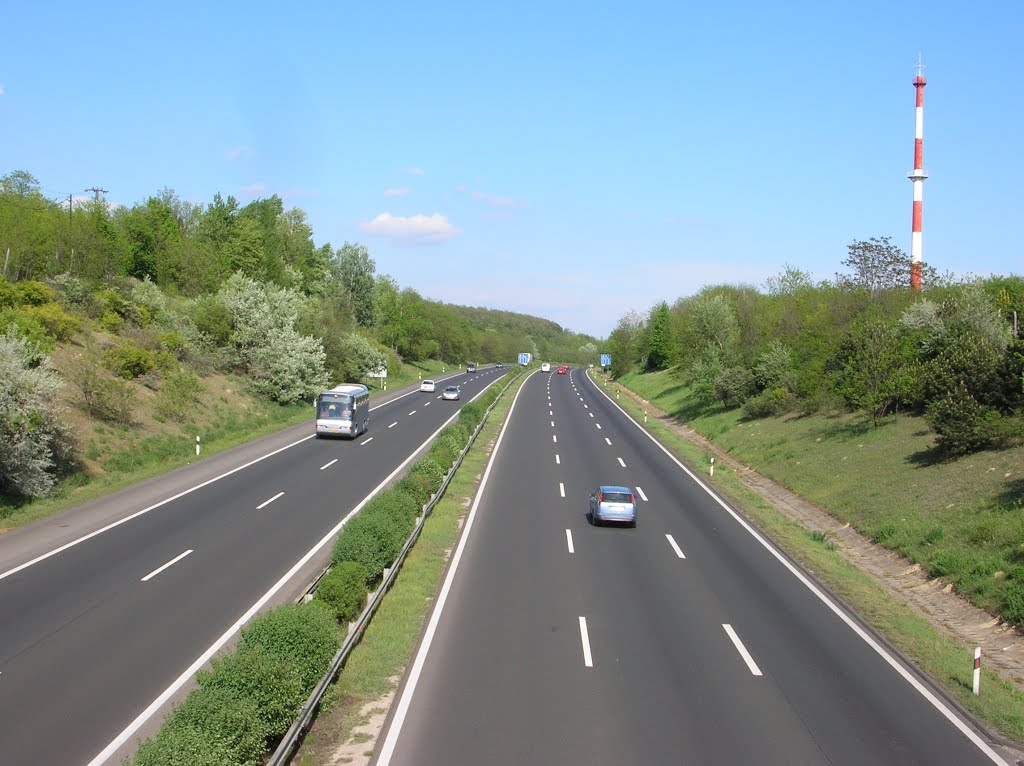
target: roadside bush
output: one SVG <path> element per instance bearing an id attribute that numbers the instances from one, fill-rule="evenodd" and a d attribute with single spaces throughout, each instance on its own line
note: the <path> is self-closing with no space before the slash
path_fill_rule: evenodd
<path id="1" fill-rule="evenodd" d="M 30 280 L 18 282 L 14 285 L 19 302 L 25 304 L 32 306 L 39 306 L 54 301 L 56 296 L 53 290 L 48 286 L 41 282 Z"/>
<path id="2" fill-rule="evenodd" d="M 131 301 L 138 309 L 143 310 L 147 320 L 142 326 L 146 326 L 161 315 L 166 309 L 167 301 L 166 297 L 159 287 L 147 276 L 144 280 L 133 286 L 131 293 Z"/>
<path id="3" fill-rule="evenodd" d="M 268 733 L 252 700 L 237 696 L 227 689 L 197 689 L 190 693 L 183 704 L 175 709 L 164 723 L 156 737 L 141 746 L 133 762 L 137 766 L 190 766 L 195 763 L 220 763 L 233 766 L 258 766 L 265 752 Z M 220 761 L 208 760 L 219 757 Z"/>
<path id="4" fill-rule="evenodd" d="M 744 418 L 751 419 L 762 418 L 781 414 L 792 408 L 793 404 L 792 396 L 785 388 L 773 388 L 748 399 L 742 406 L 742 414 Z"/>
<path id="5" fill-rule="evenodd" d="M 197 330 L 211 342 L 219 346 L 227 345 L 230 339 L 232 330 L 232 315 L 222 301 L 212 295 L 198 297 L 192 304 L 188 312 Z"/>
<path id="6" fill-rule="evenodd" d="M 326 670 L 331 659 L 339 647 L 339 639 L 336 624 L 328 611 L 303 604 L 287 604 L 270 610 L 255 618 L 241 631 L 240 650 L 261 649 L 296 662 L 306 696 L 311 691 Z"/>
<path id="7" fill-rule="evenodd" d="M 346 524 L 336 540 L 332 552 L 332 566 L 344 561 L 352 561 L 360 564 L 367 570 L 367 583 L 375 581 L 382 575 L 384 569 L 392 563 L 408 536 L 399 525 L 395 523 L 385 514 L 366 514 L 365 509 Z"/>
<path id="8" fill-rule="evenodd" d="M 184 336 L 175 331 L 160 333 L 159 338 L 159 342 L 161 349 L 172 354 L 179 360 L 183 359 L 188 347 L 188 343 Z"/>
<path id="9" fill-rule="evenodd" d="M 83 360 L 69 371 L 69 379 L 79 389 L 81 405 L 90 416 L 108 422 L 127 424 L 132 422 L 132 410 L 135 400 L 134 392 L 128 383 L 122 380 L 106 378 L 101 372 L 99 367 L 92 362 Z"/>
<path id="10" fill-rule="evenodd" d="M 479 399 L 478 401 L 469 403 L 463 406 L 461 410 L 458 422 L 466 428 L 468 433 L 472 433 L 483 418 L 483 413 L 487 407 Z"/>
<path id="11" fill-rule="evenodd" d="M 1010 581 L 1005 590 L 1003 596 L 1003 603 L 1002 616 L 1008 621 L 1020 627 L 1024 627 L 1024 581 L 1015 581 Z"/>
<path id="12" fill-rule="evenodd" d="M 175 420 L 188 420 L 194 406 L 199 400 L 199 396 L 202 391 L 202 385 L 197 375 L 191 370 L 187 368 L 182 368 L 167 374 L 155 400 L 155 412 L 162 417 Z"/>
<path id="13" fill-rule="evenodd" d="M 415 477 L 408 473 L 394 486 L 399 490 L 407 494 L 414 499 L 420 509 L 428 502 L 431 493 L 427 487 L 427 483 L 424 476 Z"/>
<path id="14" fill-rule="evenodd" d="M 954 389 L 928 406 L 926 417 L 929 424 L 937 434 L 936 445 L 945 454 L 952 457 L 964 455 L 989 447 L 999 432 L 1001 417 L 997 411 L 990 407 L 979 404 L 967 390 L 963 383 L 958 383 Z"/>
<path id="15" fill-rule="evenodd" d="M 421 507 L 412 495 L 394 487 L 370 501 L 363 510 L 364 513 L 368 511 L 372 514 L 380 513 L 395 519 L 397 523 L 407 525 L 406 538 L 411 530 L 412 523 L 419 514 Z"/>
<path id="16" fill-rule="evenodd" d="M 16 307 L 8 307 L 0 311 L 0 333 L 15 336 L 26 341 L 26 350 L 30 352 L 30 367 L 39 364 L 43 357 L 54 349 L 56 345 L 55 341 L 40 320 L 22 308 Z"/>
<path id="17" fill-rule="evenodd" d="M 91 299 L 90 291 L 80 279 L 68 273 L 53 276 L 49 281 L 58 295 L 58 299 L 66 305 L 84 308 L 88 306 Z"/>
<path id="18" fill-rule="evenodd" d="M 66 312 L 58 303 L 51 302 L 40 305 L 33 305 L 25 308 L 24 312 L 29 316 L 34 318 L 45 327 L 49 335 L 62 342 L 69 340 L 74 333 L 79 331 L 81 326 L 80 320 L 75 316 Z"/>
<path id="19" fill-rule="evenodd" d="M 755 391 L 755 382 L 753 373 L 745 367 L 730 367 L 722 370 L 715 378 L 715 389 L 716 397 L 726 406 L 732 408 L 741 406 Z"/>
<path id="20" fill-rule="evenodd" d="M 353 561 L 342 561 L 332 568 L 320 581 L 317 587 L 316 597 L 328 605 L 339 622 L 349 622 L 360 614 L 366 602 L 368 573 L 362 565 Z"/>
<path id="21" fill-rule="evenodd" d="M 270 737 L 284 734 L 308 696 L 308 691 L 304 688 L 303 677 L 298 661 L 290 657 L 276 653 L 262 646 L 240 647 L 235 652 L 213 660 L 211 670 L 202 670 L 197 673 L 197 682 L 203 690 L 222 690 L 233 696 L 252 701 L 258 712 L 260 729 L 269 733 Z"/>
<path id="22" fill-rule="evenodd" d="M 107 350 L 103 353 L 103 363 L 106 368 L 117 376 L 126 380 L 131 380 L 147 373 L 155 368 L 156 363 L 152 353 L 133 345 L 124 344 Z"/>
<path id="23" fill-rule="evenodd" d="M 443 481 L 448 467 L 442 465 L 429 454 L 415 463 L 410 470 L 408 476 L 426 489 L 428 501 L 429 496 L 437 492 Z"/>
<path id="24" fill-rule="evenodd" d="M 20 304 L 19 295 L 14 285 L 8 281 L 0 274 L 0 308 L 15 306 Z"/>

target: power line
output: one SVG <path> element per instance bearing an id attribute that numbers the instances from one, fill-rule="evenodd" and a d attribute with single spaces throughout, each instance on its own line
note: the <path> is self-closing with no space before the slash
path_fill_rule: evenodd
<path id="1" fill-rule="evenodd" d="M 99 196 L 102 192 L 104 194 L 108 192 L 108 190 L 103 189 L 95 187 L 91 187 L 84 190 L 84 191 L 89 192 L 94 192 L 94 199 L 99 202 Z"/>

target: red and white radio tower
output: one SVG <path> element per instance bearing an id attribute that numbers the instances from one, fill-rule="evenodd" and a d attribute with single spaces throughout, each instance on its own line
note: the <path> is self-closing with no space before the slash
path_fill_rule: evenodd
<path id="1" fill-rule="evenodd" d="M 923 169 L 923 99 L 926 80 L 922 73 L 923 66 L 919 54 L 918 73 L 913 82 L 916 92 L 916 124 L 914 158 L 914 170 L 907 176 L 913 183 L 913 203 L 911 261 L 911 287 L 915 292 L 921 288 L 922 255 L 922 228 L 923 182 L 929 176 Z"/>

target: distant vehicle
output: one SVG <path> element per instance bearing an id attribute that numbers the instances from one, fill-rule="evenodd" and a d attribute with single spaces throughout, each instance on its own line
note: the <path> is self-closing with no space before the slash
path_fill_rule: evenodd
<path id="1" fill-rule="evenodd" d="M 450 385 L 445 388 L 442 393 L 442 400 L 460 400 L 460 388 L 454 385 Z"/>
<path id="2" fill-rule="evenodd" d="M 469 363 L 466 368 L 467 373 L 475 373 L 477 370 L 476 364 L 474 363 Z"/>
<path id="3" fill-rule="evenodd" d="M 634 495 L 630 489 L 626 487 L 607 485 L 601 485 L 597 492 L 590 495 L 590 519 L 592 524 L 598 526 L 606 522 L 612 522 L 625 523 L 632 527 L 636 527 L 637 515 Z"/>
<path id="4" fill-rule="evenodd" d="M 345 384 L 317 395 L 315 402 L 316 410 L 315 433 L 316 438 L 335 435 L 353 438 L 368 430 L 369 422 L 369 389 L 363 384 Z"/>
<path id="5" fill-rule="evenodd" d="M 562 365 L 557 368 L 557 374 L 565 374 L 568 372 L 568 368 L 566 365 Z"/>
<path id="6" fill-rule="evenodd" d="M 551 368 L 550 364 L 545 362 L 546 363 L 542 363 L 541 368 L 541 372 L 550 372 Z"/>
<path id="7" fill-rule="evenodd" d="M 594 368 L 594 364 L 592 363 L 590 363 L 588 367 L 589 369 L 593 369 Z"/>
<path id="8" fill-rule="evenodd" d="M 497 368 L 502 368 L 502 366 L 503 366 L 501 362 L 496 362 L 494 366 Z"/>
<path id="9" fill-rule="evenodd" d="M 435 381 L 428 379 L 426 379 L 421 381 L 419 390 L 422 392 L 434 393 L 436 389 Z"/>

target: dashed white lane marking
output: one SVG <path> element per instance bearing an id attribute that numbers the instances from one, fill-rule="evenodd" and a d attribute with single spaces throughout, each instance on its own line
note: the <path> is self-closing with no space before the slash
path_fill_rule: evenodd
<path id="1" fill-rule="evenodd" d="M 747 665 L 751 673 L 755 676 L 761 676 L 763 675 L 751 656 L 730 624 L 723 624 L 723 627 L 729 636 L 737 650 Z"/>
<path id="2" fill-rule="evenodd" d="M 622 458 L 620 457 L 617 458 L 617 459 L 621 467 L 625 468 L 627 466 L 626 465 Z"/>
<path id="3" fill-rule="evenodd" d="M 565 496 L 565 492 L 564 483 L 560 481 L 559 486 L 560 492 L 560 496 L 564 498 Z"/>
<path id="4" fill-rule="evenodd" d="M 388 429 L 390 429 L 398 425 L 398 421 L 394 422 L 388 426 Z"/>
<path id="5" fill-rule="evenodd" d="M 257 507 L 257 510 L 263 509 L 265 507 L 278 499 L 285 494 L 283 491 L 277 494 L 269 499 L 265 501 Z"/>
<path id="6" fill-rule="evenodd" d="M 606 437 L 605 436 L 605 440 L 608 446 L 612 446 L 612 444 L 610 438 Z"/>
<path id="7" fill-rule="evenodd" d="M 332 460 L 325 464 L 326 465 L 321 466 L 319 470 L 324 470 L 329 467 L 338 462 L 338 458 Z"/>
<path id="8" fill-rule="evenodd" d="M 568 550 L 569 553 L 572 554 L 574 553 L 574 547 L 571 530 L 566 528 L 566 534 Z"/>
<path id="9" fill-rule="evenodd" d="M 602 426 L 598 423 L 595 424 L 598 429 L 602 429 Z"/>
<path id="10" fill-rule="evenodd" d="M 666 538 L 678 557 L 678 558 L 682 559 L 686 558 L 684 554 L 681 550 L 671 534 L 666 534 Z"/>
<path id="11" fill-rule="evenodd" d="M 430 402 L 426 402 L 424 405 L 424 407 L 428 406 L 432 403 Z"/>
<path id="12" fill-rule="evenodd" d="M 588 413 L 591 418 L 595 417 L 593 413 Z"/>
<path id="13" fill-rule="evenodd" d="M 635 489 L 643 501 L 647 503 L 648 499 L 641 487 L 637 486 Z"/>
<path id="14" fill-rule="evenodd" d="M 585 409 L 589 409 L 588 405 L 585 404 L 583 405 Z"/>
<path id="15" fill-rule="evenodd" d="M 584 663 L 586 667 L 593 667 L 593 663 L 590 646 L 588 630 L 585 616 L 579 616 L 579 622 L 584 658 Z"/>
<path id="16" fill-rule="evenodd" d="M 553 434 L 552 433 L 553 442 L 556 443 L 557 443 L 557 435 Z"/>
<path id="17" fill-rule="evenodd" d="M 361 442 L 359 446 L 362 446 L 367 444 L 372 441 L 374 437 L 370 437 L 362 442 Z"/>
<path id="18" fill-rule="evenodd" d="M 549 422 L 551 423 L 551 427 L 554 427 L 554 421 L 552 420 Z"/>
<path id="19" fill-rule="evenodd" d="M 418 410 L 414 410 L 408 413 L 409 416 L 414 415 L 417 411 Z"/>
<path id="20" fill-rule="evenodd" d="M 557 453 L 555 456 L 555 460 L 556 464 L 560 464 L 560 457 Z"/>
<path id="21" fill-rule="evenodd" d="M 146 582 L 193 552 L 193 549 L 189 549 L 177 556 L 160 567 L 154 570 L 140 580 Z"/>
<path id="22" fill-rule="evenodd" d="M 553 416 L 553 410 L 549 410 L 549 416 Z"/>

